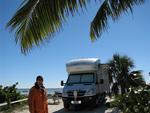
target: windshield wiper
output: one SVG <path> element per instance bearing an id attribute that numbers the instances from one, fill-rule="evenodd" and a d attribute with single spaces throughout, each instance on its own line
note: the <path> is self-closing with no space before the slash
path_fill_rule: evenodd
<path id="1" fill-rule="evenodd" d="M 82 83 L 85 85 L 91 85 L 93 83 Z"/>

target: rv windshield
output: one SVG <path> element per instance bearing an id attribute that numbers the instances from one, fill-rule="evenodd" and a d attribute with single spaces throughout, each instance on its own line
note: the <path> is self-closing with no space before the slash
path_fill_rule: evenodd
<path id="1" fill-rule="evenodd" d="M 85 83 L 93 83 L 94 81 L 94 74 L 93 73 L 90 73 L 86 74 L 70 74 L 68 79 L 67 84 L 72 84 Z"/>

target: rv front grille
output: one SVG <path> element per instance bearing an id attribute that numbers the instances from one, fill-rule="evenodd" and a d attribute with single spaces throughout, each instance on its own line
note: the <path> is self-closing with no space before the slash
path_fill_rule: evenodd
<path id="1" fill-rule="evenodd" d="M 80 96 L 84 96 L 84 95 L 86 91 L 77 91 L 77 96 L 79 97 Z M 73 91 L 69 91 L 67 92 L 68 96 L 74 96 L 73 93 Z"/>

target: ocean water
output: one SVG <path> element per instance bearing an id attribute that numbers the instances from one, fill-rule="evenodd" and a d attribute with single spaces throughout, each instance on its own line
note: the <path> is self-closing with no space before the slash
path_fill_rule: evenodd
<path id="1" fill-rule="evenodd" d="M 46 88 L 48 94 L 54 94 L 56 90 L 56 92 L 58 92 L 62 93 L 62 90 L 64 89 L 60 88 Z M 21 93 L 23 95 L 28 95 L 29 91 L 29 88 L 20 88 L 16 90 Z"/>

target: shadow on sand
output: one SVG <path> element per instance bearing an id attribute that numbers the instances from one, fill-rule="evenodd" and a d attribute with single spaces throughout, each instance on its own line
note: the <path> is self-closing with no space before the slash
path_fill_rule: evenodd
<path id="1" fill-rule="evenodd" d="M 104 105 L 100 105 L 96 107 L 87 106 L 83 108 L 76 110 L 72 109 L 69 111 L 65 111 L 65 109 L 61 109 L 57 111 L 53 112 L 54 113 L 77 113 L 75 112 L 82 113 L 105 113 L 105 112 L 107 109 L 108 108 Z"/>

